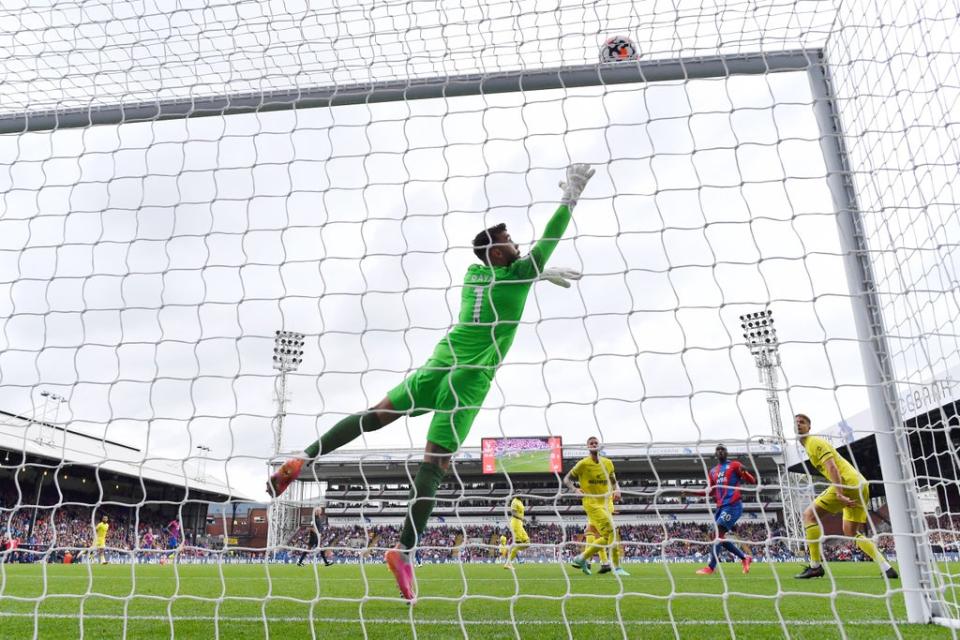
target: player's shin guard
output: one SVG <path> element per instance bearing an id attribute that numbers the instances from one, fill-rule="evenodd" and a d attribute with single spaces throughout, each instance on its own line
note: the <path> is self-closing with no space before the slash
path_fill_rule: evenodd
<path id="1" fill-rule="evenodd" d="M 418 538 L 423 532 L 434 507 L 435 502 L 434 498 L 445 474 L 444 468 L 432 463 L 424 462 L 420 466 L 414 481 L 410 496 L 410 503 L 400 538 L 400 544 L 408 550 L 414 547 Z"/>
<path id="2" fill-rule="evenodd" d="M 320 453 L 327 454 L 341 447 L 359 437 L 362 433 L 376 431 L 382 427 L 376 415 L 372 413 L 364 412 L 348 416 L 337 423 L 332 427 L 319 439 L 305 449 L 305 453 L 312 459 L 317 457 Z"/>
<path id="3" fill-rule="evenodd" d="M 858 533 L 855 537 L 854 540 L 858 548 L 859 548 L 876 563 L 883 565 L 886 564 L 885 560 L 876 545 L 871 539 L 866 537 L 862 533 Z"/>
<path id="4" fill-rule="evenodd" d="M 805 536 L 807 543 L 812 566 L 818 566 L 821 562 L 821 541 L 822 533 L 820 525 L 817 523 L 805 524 Z"/>

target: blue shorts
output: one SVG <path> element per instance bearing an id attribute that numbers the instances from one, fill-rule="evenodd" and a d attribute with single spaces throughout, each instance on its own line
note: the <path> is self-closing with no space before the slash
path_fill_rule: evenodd
<path id="1" fill-rule="evenodd" d="M 174 537 L 171 537 L 168 541 L 167 549 L 176 549 L 178 546 L 178 539 Z"/>
<path id="2" fill-rule="evenodd" d="M 725 531 L 732 531 L 735 527 L 743 512 L 743 507 L 742 502 L 738 502 L 719 508 L 715 513 L 715 520 L 717 527 Z"/>

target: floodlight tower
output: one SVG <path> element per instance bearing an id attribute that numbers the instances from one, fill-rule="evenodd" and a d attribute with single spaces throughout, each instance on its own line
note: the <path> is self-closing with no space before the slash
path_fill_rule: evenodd
<path id="1" fill-rule="evenodd" d="M 197 445 L 195 448 L 200 451 L 198 465 L 196 480 L 201 481 L 206 478 L 206 471 L 207 457 L 211 450 L 210 447 L 203 445 Z"/>
<path id="2" fill-rule="evenodd" d="M 43 407 L 41 411 L 41 417 L 39 421 L 39 429 L 36 441 L 41 444 L 49 444 L 53 445 L 55 442 L 55 430 L 58 425 L 60 406 L 68 401 L 62 396 L 53 392 L 43 390 L 39 392 L 43 400 Z M 48 418 L 49 406 L 49 401 L 54 403 L 53 407 L 54 415 L 52 422 Z"/>
<path id="3" fill-rule="evenodd" d="M 785 528 L 792 548 L 798 548 L 804 538 L 801 517 L 799 482 L 787 468 L 787 448 L 793 441 L 786 438 L 783 428 L 778 391 L 778 368 L 781 363 L 778 340 L 771 309 L 749 313 L 740 316 L 745 342 L 754 358 L 759 374 L 761 382 L 766 390 L 769 419 L 773 434 L 781 451 L 781 462 L 778 466 L 778 483 L 780 487 Z"/>
<path id="4" fill-rule="evenodd" d="M 276 330 L 275 335 L 275 346 L 273 352 L 273 368 L 278 371 L 276 389 L 277 412 L 274 423 L 274 442 L 273 451 L 275 459 L 279 459 L 281 452 L 283 427 L 286 415 L 287 392 L 286 387 L 286 374 L 297 371 L 302 362 L 304 339 L 304 334 L 285 330 Z M 268 526 L 268 549 L 275 549 L 284 543 L 290 517 L 290 508 L 277 497 L 271 502 Z"/>

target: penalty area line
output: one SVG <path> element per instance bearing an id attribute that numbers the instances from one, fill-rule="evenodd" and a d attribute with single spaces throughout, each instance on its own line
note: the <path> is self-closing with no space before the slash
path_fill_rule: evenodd
<path id="1" fill-rule="evenodd" d="M 366 618 L 312 617 L 313 623 L 382 624 L 452 626 L 511 626 L 515 624 L 551 626 L 578 625 L 595 625 L 618 626 L 625 625 L 686 626 L 703 626 L 724 623 L 753 626 L 781 626 L 781 621 L 774 620 L 625 620 L 621 622 L 616 620 L 535 620 L 519 618 L 515 620 L 462 620 L 440 619 L 416 619 L 412 622 L 402 618 Z M 129 621 L 201 622 L 259 623 L 267 622 L 288 623 L 306 622 L 309 618 L 301 616 L 187 616 L 83 614 L 70 614 L 15 612 L 0 612 L 0 618 L 112 620 L 125 619 Z M 859 620 L 842 622 L 842 626 L 875 626 L 895 624 L 909 624 L 906 620 L 887 620 Z M 826 624 L 837 624 L 837 620 L 807 620 L 787 620 L 782 623 L 788 626 L 822 626 Z"/>

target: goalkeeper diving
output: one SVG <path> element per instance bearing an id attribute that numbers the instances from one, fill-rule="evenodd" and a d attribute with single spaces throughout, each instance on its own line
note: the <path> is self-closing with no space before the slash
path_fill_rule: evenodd
<path id="1" fill-rule="evenodd" d="M 821 545 L 822 534 L 821 523 L 825 515 L 842 512 L 842 526 L 844 536 L 853 539 L 859 549 L 874 561 L 888 579 L 899 579 L 898 573 L 888 562 L 872 540 L 864 535 L 863 530 L 868 518 L 867 508 L 870 498 L 868 482 L 852 464 L 842 457 L 828 441 L 818 436 L 810 435 L 811 421 L 806 414 L 796 414 L 795 419 L 796 431 L 811 463 L 823 477 L 829 481 L 831 486 L 821 493 L 803 513 L 803 523 L 811 563 L 795 578 L 810 579 L 824 576 Z"/>
<path id="2" fill-rule="evenodd" d="M 393 389 L 374 407 L 342 419 L 299 455 L 285 461 L 268 480 L 267 491 L 277 497 L 300 475 L 305 462 L 334 451 L 366 433 L 375 431 L 406 415 L 413 417 L 432 412 L 423 461 L 413 481 L 408 511 L 397 547 L 387 552 L 385 558 L 404 598 L 414 600 L 411 554 L 434 508 L 435 496 L 453 456 L 464 442 L 488 392 L 497 369 L 511 347 L 532 285 L 542 278 L 564 286 L 580 275 L 561 270 L 546 270 L 546 264 L 565 232 L 576 204 L 595 171 L 586 164 L 574 164 L 566 169 L 566 181 L 560 183 L 562 194 L 561 203 L 546 225 L 543 236 L 533 247 L 529 255 L 521 257 L 519 249 L 503 223 L 481 231 L 473 240 L 473 250 L 480 263 L 469 266 L 464 278 L 458 321 L 437 345 L 428 361 Z"/>

